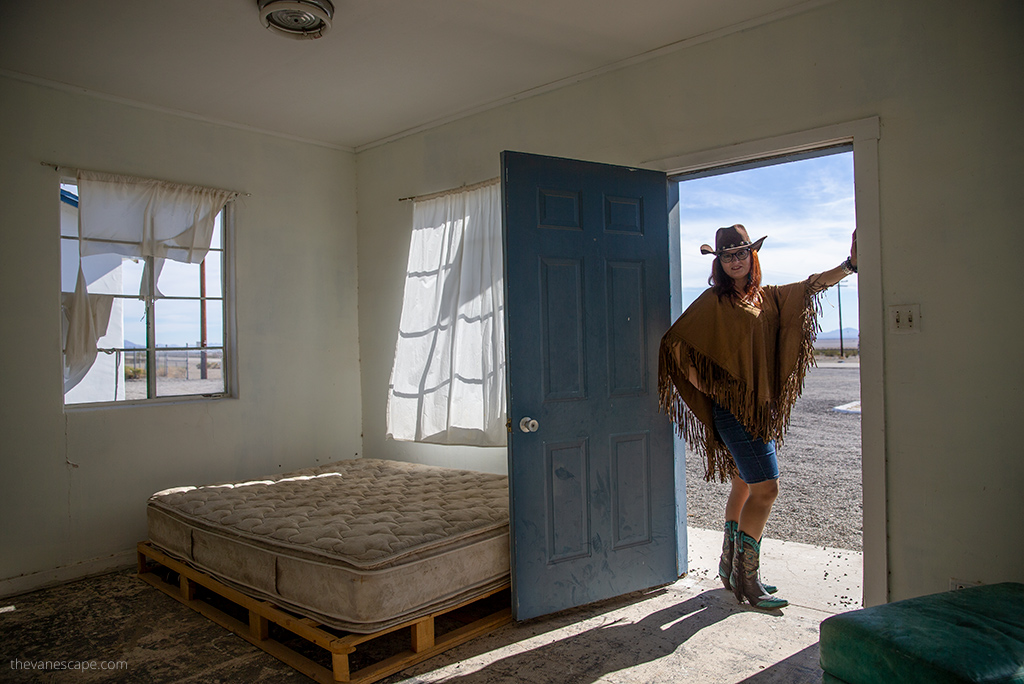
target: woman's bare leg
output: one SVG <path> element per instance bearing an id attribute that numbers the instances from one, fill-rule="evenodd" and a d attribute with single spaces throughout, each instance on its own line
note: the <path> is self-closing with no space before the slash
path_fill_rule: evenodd
<path id="1" fill-rule="evenodd" d="M 755 540 L 760 540 L 773 505 L 779 490 L 777 478 L 753 484 L 745 484 L 749 491 L 739 515 L 739 529 Z M 733 478 L 733 492 L 737 491 L 735 482 L 739 478 Z M 727 502 L 727 516 L 730 506 Z M 731 492 L 730 497 L 730 503 L 733 497 Z"/>
<path id="2" fill-rule="evenodd" d="M 749 489 L 747 484 L 738 476 L 733 476 L 731 480 L 731 490 L 725 508 L 725 520 L 739 522 L 742 509 L 749 495 Z"/>

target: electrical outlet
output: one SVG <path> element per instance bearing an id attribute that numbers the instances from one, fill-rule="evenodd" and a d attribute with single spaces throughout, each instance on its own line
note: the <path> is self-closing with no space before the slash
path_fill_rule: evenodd
<path id="1" fill-rule="evenodd" d="M 950 578 L 949 590 L 953 591 L 968 588 L 968 587 L 981 586 L 983 582 L 961 580 L 956 578 Z"/>
<path id="2" fill-rule="evenodd" d="M 888 326 L 890 331 L 896 333 L 915 333 L 920 331 L 921 320 L 920 305 L 916 304 L 909 304 L 907 305 L 894 305 L 888 307 Z"/>

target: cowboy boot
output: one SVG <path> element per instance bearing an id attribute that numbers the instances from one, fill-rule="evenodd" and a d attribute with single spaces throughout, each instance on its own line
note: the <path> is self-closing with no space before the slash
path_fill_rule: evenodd
<path id="1" fill-rule="evenodd" d="M 742 603 L 743 599 L 739 589 L 741 585 L 741 575 L 740 570 L 743 560 L 741 551 L 742 549 L 741 545 L 734 543 L 733 550 L 732 566 L 730 576 L 730 582 L 732 590 L 738 601 Z M 737 528 L 737 536 L 740 534 Z"/>
<path id="2" fill-rule="evenodd" d="M 733 575 L 731 580 L 735 597 L 741 603 L 746 599 L 752 606 L 763 609 L 776 609 L 788 606 L 789 602 L 783 599 L 771 596 L 761 582 L 759 577 L 760 553 L 760 543 L 742 531 L 738 531 L 736 539 L 733 566 Z"/>
<path id="3" fill-rule="evenodd" d="M 724 587 L 728 591 L 732 591 L 731 577 L 732 573 L 735 542 L 735 538 L 738 527 L 737 521 L 726 521 L 723 545 L 719 564 L 718 573 Z"/>
<path id="4" fill-rule="evenodd" d="M 735 551 L 735 540 L 738 529 L 738 522 L 734 521 L 725 521 L 725 533 L 719 566 L 718 573 L 724 587 L 728 591 L 733 591 L 733 586 L 731 579 L 733 564 L 733 558 Z M 777 587 L 766 583 L 762 583 L 765 589 L 768 593 L 773 594 L 777 592 Z"/>

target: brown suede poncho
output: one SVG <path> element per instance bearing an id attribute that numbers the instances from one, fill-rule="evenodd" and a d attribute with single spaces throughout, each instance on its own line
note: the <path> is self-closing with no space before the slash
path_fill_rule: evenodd
<path id="1" fill-rule="evenodd" d="M 720 298 L 711 288 L 701 294 L 662 337 L 659 358 L 659 390 L 662 409 L 669 413 L 689 447 L 704 458 L 706 481 L 716 477 L 724 483 L 736 472 L 732 456 L 713 428 L 712 401 L 733 413 L 749 432 L 765 441 L 773 439 L 780 443 L 788 426 L 792 407 L 801 392 L 806 371 L 813 363 L 813 345 L 818 329 L 819 304 L 816 296 L 823 288 L 815 275 L 808 280 L 783 286 L 763 286 L 761 306 L 734 302 L 728 297 Z M 694 368 L 699 382 L 709 394 L 701 393 L 688 379 L 690 366 Z"/>

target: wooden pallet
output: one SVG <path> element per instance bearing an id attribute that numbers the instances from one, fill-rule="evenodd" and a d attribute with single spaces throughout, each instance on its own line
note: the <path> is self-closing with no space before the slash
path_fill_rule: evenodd
<path id="1" fill-rule="evenodd" d="M 174 559 L 147 542 L 140 542 L 137 547 L 139 578 L 320 683 L 349 682 L 353 684 L 369 684 L 486 633 L 511 621 L 510 601 L 502 600 L 495 612 L 481 616 L 465 617 L 471 609 L 480 607 L 489 597 L 508 591 L 508 584 L 459 605 L 371 634 L 356 634 L 326 627 L 309 618 L 298 616 L 267 601 L 254 598 L 225 585 L 209 576 Z M 356 653 L 358 647 L 405 629 L 409 630 L 409 648 L 393 647 L 393 653 L 351 673 L 349 656 Z M 332 668 L 326 667 L 271 636 L 271 624 L 276 625 L 310 644 L 329 652 Z M 248 624 L 209 601 L 217 596 L 248 612 Z M 453 618 L 462 625 L 441 635 L 437 618 Z M 160 576 L 160 565 L 178 576 L 177 585 Z M 382 649 L 378 640 L 376 650 Z"/>

